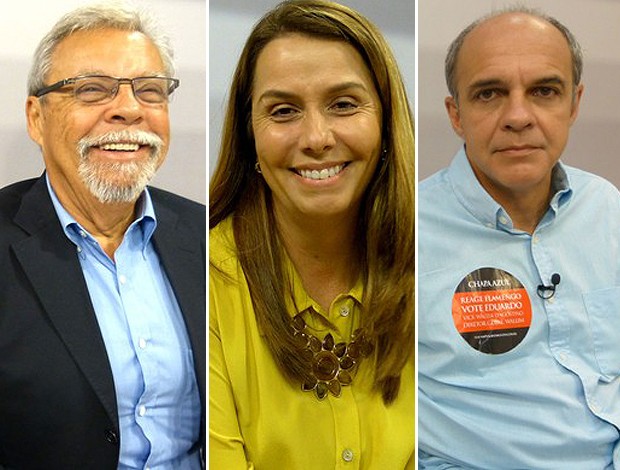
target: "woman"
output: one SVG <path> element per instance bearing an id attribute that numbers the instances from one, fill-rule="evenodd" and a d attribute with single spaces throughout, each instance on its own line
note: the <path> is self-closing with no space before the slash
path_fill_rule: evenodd
<path id="1" fill-rule="evenodd" d="M 302 469 L 355 468 L 413 468 L 414 392 L 413 346 L 414 326 L 414 151 L 412 118 L 400 75 L 390 49 L 377 29 L 359 14 L 344 6 L 318 0 L 286 1 L 267 14 L 255 27 L 246 43 L 233 79 L 218 165 L 211 181 L 210 198 L 210 468 Z"/>

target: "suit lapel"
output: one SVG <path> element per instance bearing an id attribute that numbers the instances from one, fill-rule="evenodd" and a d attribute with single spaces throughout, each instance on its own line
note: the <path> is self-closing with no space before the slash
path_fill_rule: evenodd
<path id="1" fill-rule="evenodd" d="M 44 177 L 41 177 L 23 199 L 23 201 L 14 221 L 31 235 L 12 246 L 16 257 L 30 281 L 52 325 L 104 406 L 112 421 L 118 426 L 116 399 L 112 374 L 106 351 L 79 262 L 77 258 L 75 246 L 67 239 L 61 227 L 48 194 Z"/>

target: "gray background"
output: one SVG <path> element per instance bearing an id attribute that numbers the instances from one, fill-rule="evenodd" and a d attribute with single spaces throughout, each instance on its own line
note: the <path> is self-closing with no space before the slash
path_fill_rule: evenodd
<path id="1" fill-rule="evenodd" d="M 217 159 L 222 122 L 228 90 L 237 61 L 246 40 L 253 26 L 265 12 L 272 8 L 279 2 L 274 0 L 257 0 L 252 2 L 243 0 L 209 0 L 209 167 L 212 171 Z M 413 0 L 388 0 L 384 1 L 366 0 L 342 0 L 339 2 L 357 10 L 366 16 L 378 26 L 386 37 L 396 56 L 407 87 L 409 100 L 413 111 L 415 87 L 415 5 Z"/>
<path id="2" fill-rule="evenodd" d="M 620 188 L 620 167 L 618 163 L 620 146 L 620 54 L 617 47 L 620 42 L 620 2 L 612 0 L 526 0 L 519 3 L 539 8 L 558 19 L 573 32 L 584 49 L 584 74 L 582 80 L 585 86 L 578 119 L 572 128 L 569 143 L 562 158 L 565 163 L 582 168 L 605 177 Z M 422 179 L 450 162 L 461 142 L 450 126 L 443 102 L 448 93 L 444 80 L 443 63 L 448 45 L 466 25 L 481 15 L 514 3 L 506 1 L 486 0 L 420 0 L 418 6 L 418 68 L 418 117 L 417 121 L 418 141 L 418 178 Z"/>
<path id="3" fill-rule="evenodd" d="M 172 40 L 176 55 L 177 77 L 181 79 L 181 87 L 176 91 L 170 106 L 172 138 L 168 158 L 156 177 L 154 184 L 201 202 L 206 202 L 206 26 L 207 16 L 205 0 L 143 0 L 135 3 L 154 10 Z M 0 15 L 0 100 L 2 107 L 0 121 L 0 187 L 16 181 L 40 175 L 43 169 L 42 159 L 39 149 L 30 139 L 27 133 L 25 118 L 26 82 L 33 52 L 40 40 L 63 14 L 76 7 L 91 2 L 76 0 L 19 0 L 10 4 L 10 8 L 5 8 Z"/>

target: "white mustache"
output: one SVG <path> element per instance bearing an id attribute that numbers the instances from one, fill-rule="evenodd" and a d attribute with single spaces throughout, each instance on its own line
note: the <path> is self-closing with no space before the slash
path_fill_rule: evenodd
<path id="1" fill-rule="evenodd" d="M 79 140 L 77 145 L 79 153 L 82 159 L 86 157 L 86 153 L 90 148 L 113 143 L 133 143 L 141 145 L 146 145 L 152 147 L 151 155 L 157 155 L 163 146 L 163 140 L 155 134 L 150 132 L 139 130 L 124 130 L 122 131 L 113 131 L 97 136 L 86 136 Z"/>

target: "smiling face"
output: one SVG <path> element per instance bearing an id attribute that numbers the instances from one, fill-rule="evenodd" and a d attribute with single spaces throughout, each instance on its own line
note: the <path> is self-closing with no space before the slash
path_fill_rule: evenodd
<path id="1" fill-rule="evenodd" d="M 446 106 L 454 129 L 465 141 L 467 156 L 480 183 L 499 202 L 536 194 L 544 197 L 550 191 L 551 171 L 566 146 L 570 127 L 576 118 L 583 88 L 573 83 L 571 55 L 567 41 L 559 30 L 545 21 L 522 13 L 511 13 L 496 17 L 475 28 L 466 38 L 458 57 L 456 79 L 458 103 L 451 97 L 446 99 Z"/>
<path id="2" fill-rule="evenodd" d="M 52 92 L 40 98 L 29 97 L 27 104 L 28 127 L 31 137 L 41 148 L 51 183 L 62 202 L 80 205 L 94 197 L 101 202 L 125 203 L 135 201 L 164 159 L 168 149 L 169 137 L 168 103 L 146 104 L 137 101 L 129 85 L 122 83 L 115 98 L 102 104 L 81 102 L 75 98 L 70 85 L 58 92 Z M 91 31 L 78 31 L 63 39 L 53 52 L 51 69 L 45 81 L 48 85 L 67 78 L 86 75 L 106 75 L 115 77 L 132 78 L 141 76 L 164 75 L 165 69 L 157 49 L 151 41 L 141 33 L 110 29 L 100 29 Z"/>
<path id="3" fill-rule="evenodd" d="M 381 104 L 370 73 L 359 53 L 350 45 L 341 41 L 326 40 L 298 34 L 289 34 L 277 38 L 268 43 L 260 53 L 255 68 L 252 98 L 252 126 L 257 154 L 263 177 L 272 191 L 276 214 L 289 218 L 328 217 L 335 215 L 356 216 L 365 190 L 374 173 L 381 150 Z"/>

